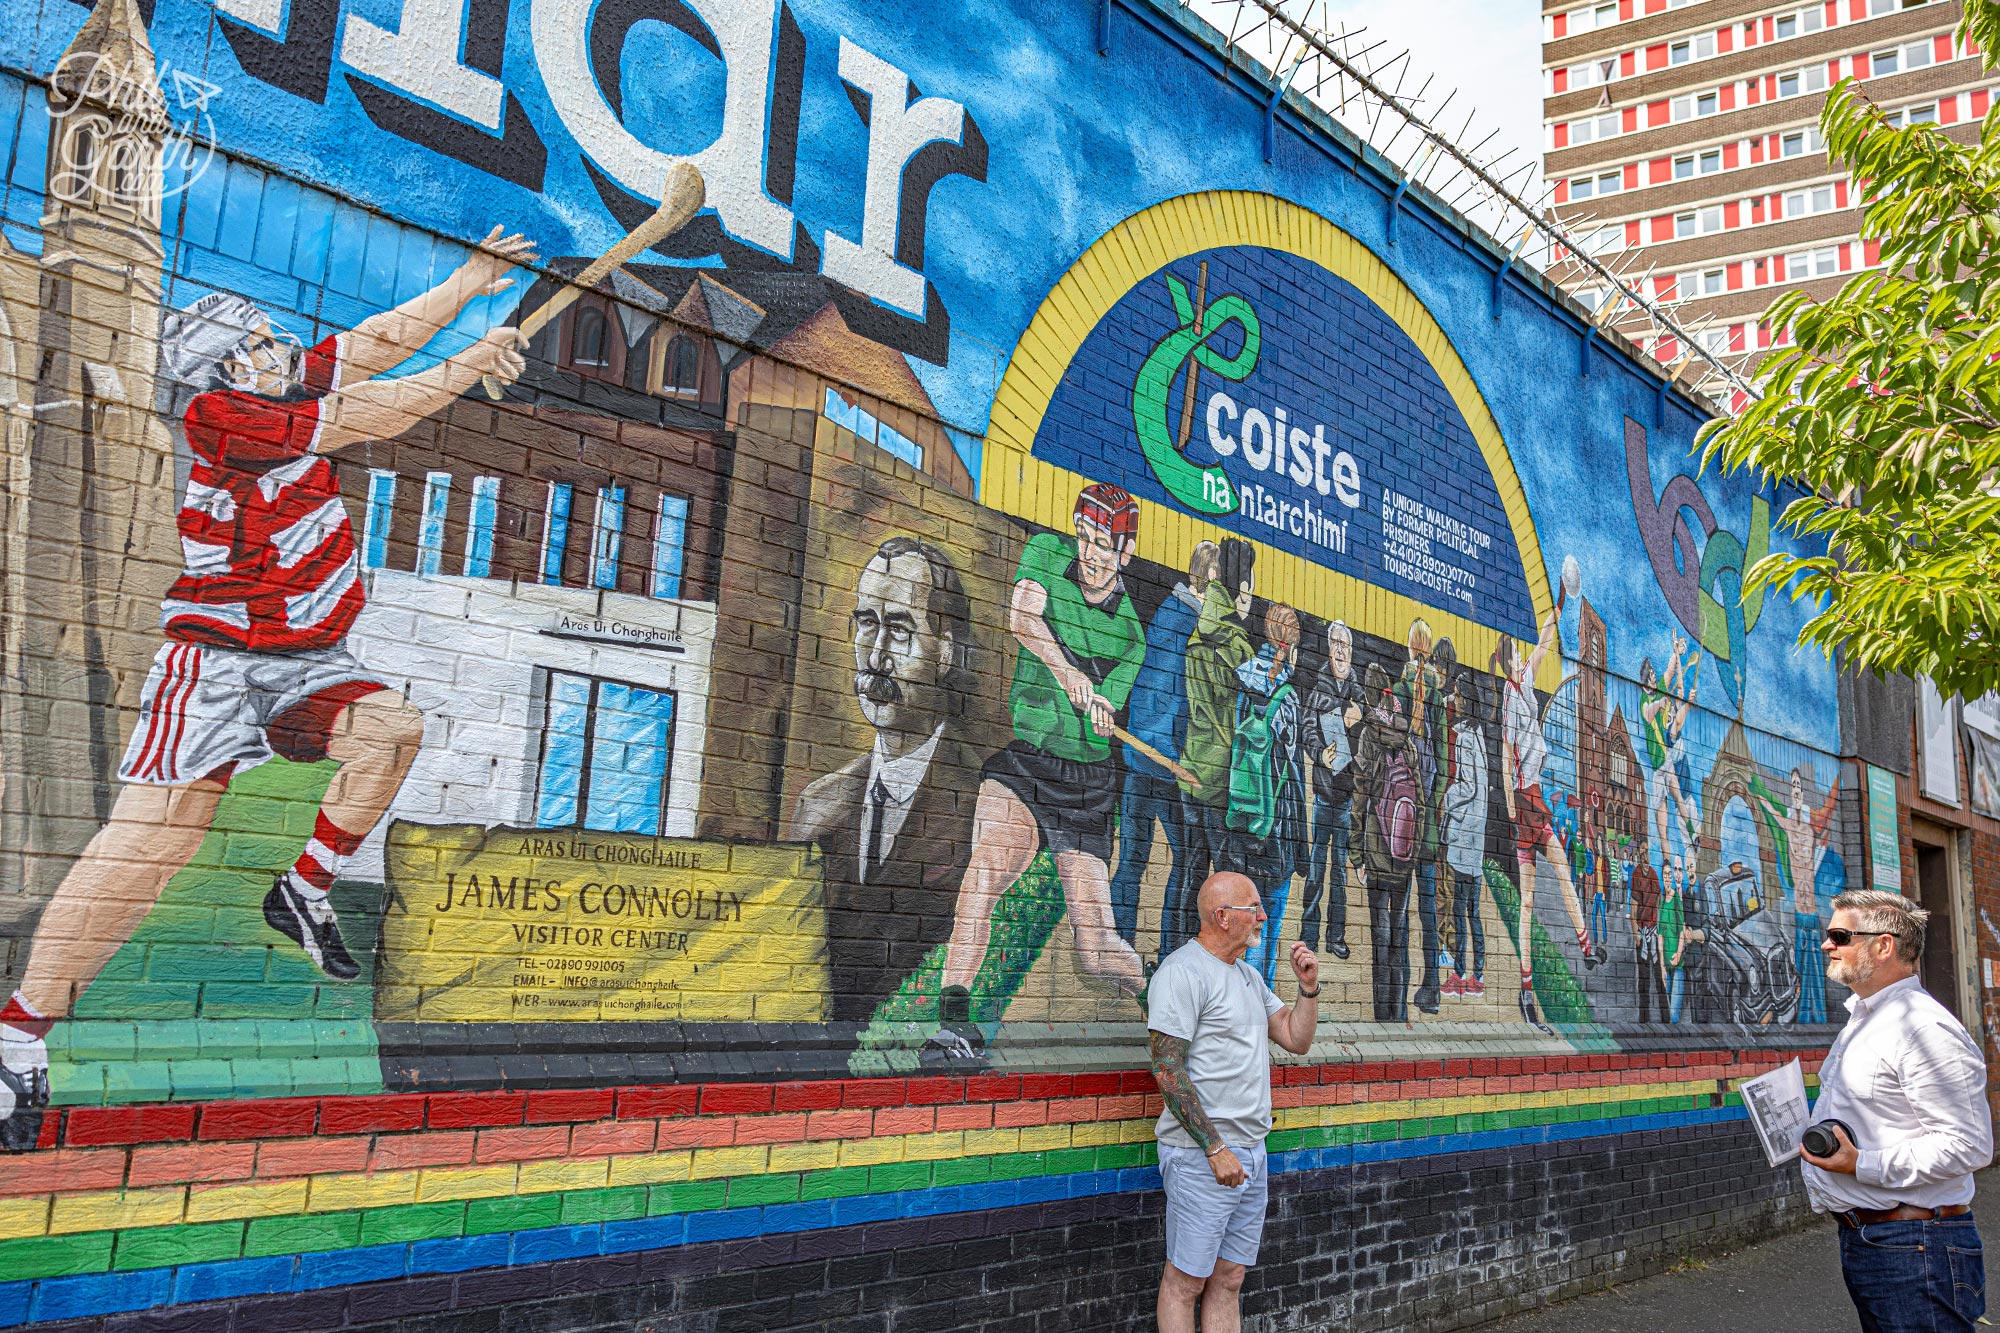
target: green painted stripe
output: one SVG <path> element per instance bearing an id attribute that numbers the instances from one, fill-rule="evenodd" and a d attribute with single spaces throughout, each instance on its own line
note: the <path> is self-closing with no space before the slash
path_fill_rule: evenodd
<path id="1" fill-rule="evenodd" d="M 193 1226 L 179 1224 L 0 1242 L 0 1272 L 15 1280 L 140 1268 L 198 1261 L 342 1249 L 362 1245 L 492 1234 L 550 1226 L 797 1202 L 1147 1166 L 1158 1160 L 1153 1142 L 746 1176 L 395 1206 L 338 1213 L 289 1215 Z M 1711 1108 L 1714 1095 L 1704 1093 L 1574 1105 L 1354 1123 L 1273 1132 L 1267 1146 L 1277 1152 L 1605 1120 Z M 1741 1104 L 1732 1092 L 1723 1104 Z"/>

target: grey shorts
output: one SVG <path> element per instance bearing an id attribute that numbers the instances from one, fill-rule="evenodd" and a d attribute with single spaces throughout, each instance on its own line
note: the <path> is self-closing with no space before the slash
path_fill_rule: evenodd
<path id="1" fill-rule="evenodd" d="M 1160 1143 L 1158 1147 L 1161 1174 L 1167 1198 L 1165 1229 L 1168 1262 L 1190 1277 L 1208 1278 L 1219 1259 L 1249 1267 L 1257 1261 L 1268 1202 L 1268 1158 L 1265 1146 L 1231 1148 L 1245 1169 L 1245 1183 L 1231 1190 L 1217 1183 L 1203 1151 Z"/>
<path id="2" fill-rule="evenodd" d="M 177 785 L 205 778 L 228 777 L 278 755 L 297 762 L 314 762 L 325 757 L 329 729 L 343 707 L 385 686 L 341 647 L 280 654 L 171 642 L 160 648 L 143 691 L 139 721 L 129 742 L 120 771 L 122 781 L 152 785 Z"/>

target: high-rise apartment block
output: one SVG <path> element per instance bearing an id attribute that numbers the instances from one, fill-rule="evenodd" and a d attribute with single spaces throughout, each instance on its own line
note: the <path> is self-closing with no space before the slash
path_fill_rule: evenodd
<path id="1" fill-rule="evenodd" d="M 1593 252 L 1618 264 L 1649 296 L 1675 303 L 1679 322 L 1718 354 L 1754 353 L 1772 344 L 1760 314 L 1784 290 L 1801 287 L 1818 297 L 1832 293 L 1855 272 L 1879 263 L 1878 246 L 1859 240 L 1857 201 L 1843 171 L 1829 160 L 1816 129 L 1828 89 L 1851 75 L 1896 124 L 1936 123 L 1955 139 L 1973 141 L 1996 83 L 1953 35 L 1961 16 L 1960 0 L 1825 0 L 1777 5 L 1764 0 L 1606 0 L 1591 5 L 1544 4 L 1545 169 L 1559 214 L 1583 231 Z M 1682 350 L 1628 305 L 1604 318 L 1664 362 Z M 1571 269 L 1566 284 L 1594 310 L 1608 295 L 1601 277 Z"/>

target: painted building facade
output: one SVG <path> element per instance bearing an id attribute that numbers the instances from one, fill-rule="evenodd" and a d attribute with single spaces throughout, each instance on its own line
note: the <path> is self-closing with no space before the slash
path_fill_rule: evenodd
<path id="1" fill-rule="evenodd" d="M 1289 998 L 1286 946 L 1315 944 L 1328 990 L 1313 1051 L 1277 1066 L 1274 1218 L 1248 1307 L 1262 1326 L 1451 1327 L 1770 1228 L 1804 1208 L 1794 1176 L 1762 1165 L 1732 1081 L 1825 1048 L 1831 1032 L 1814 942 L 1828 896 L 1864 878 L 1858 789 L 1832 668 L 1793 646 L 1801 609 L 1738 591 L 1784 498 L 1698 474 L 1688 455 L 1702 410 L 1592 331 L 1585 315 L 1301 103 L 1264 134 L 1268 87 L 1217 35 L 1171 4 L 883 8 L 807 0 L 596 6 L 570 0 L 276 6 L 259 0 L 45 0 L 1 35 L 0 382 L 6 449 L 0 918 L 7 970 L 0 1325 L 386 1327 L 528 1303 L 551 1329 L 654 1316 L 668 1327 L 1129 1327 L 1149 1320 L 1160 1211 L 1140 992 L 1149 966 L 1187 937 L 1204 867 L 1250 872 L 1272 916 L 1254 960 Z M 571 280 L 664 211 L 663 224 L 582 292 Z"/>

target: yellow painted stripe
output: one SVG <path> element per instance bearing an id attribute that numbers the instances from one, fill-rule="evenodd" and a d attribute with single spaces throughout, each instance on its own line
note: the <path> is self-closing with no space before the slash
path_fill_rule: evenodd
<path id="1" fill-rule="evenodd" d="M 1153 1117 L 783 1144 L 724 1147 L 498 1165 L 352 1173 L 204 1188 L 99 1191 L 0 1200 L 0 1239 L 146 1226 L 372 1208 L 392 1205 L 823 1169 L 834 1167 L 1047 1151 L 1150 1141 L 1155 1119 Z M 1485 1095 L 1373 1101 L 1280 1109 L 1273 1127 L 1284 1130 L 1590 1105 L 1610 1106 L 1664 1097 L 1715 1093 L 1715 1077 L 1677 1081 Z"/>

